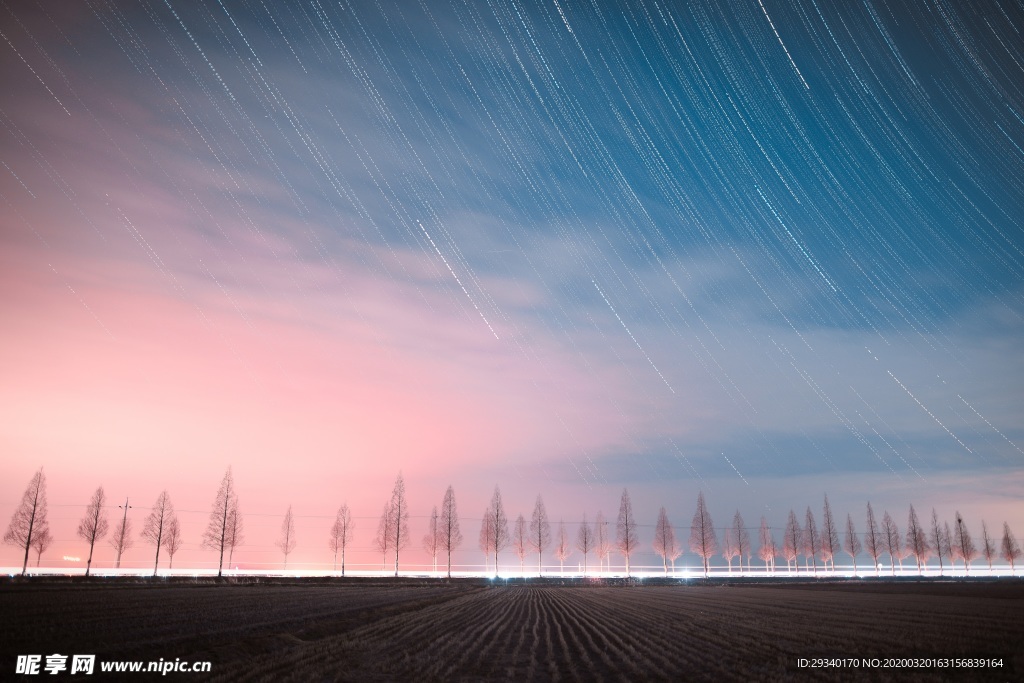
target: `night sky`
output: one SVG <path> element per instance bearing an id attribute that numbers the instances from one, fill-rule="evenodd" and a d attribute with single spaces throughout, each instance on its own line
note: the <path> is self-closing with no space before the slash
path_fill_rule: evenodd
<path id="1" fill-rule="evenodd" d="M 86 552 L 74 529 L 93 490 L 102 483 L 114 506 L 130 497 L 136 529 L 161 490 L 167 489 L 185 528 L 181 563 L 200 566 L 216 559 L 197 545 L 222 475 L 232 466 L 246 523 L 246 544 L 235 556 L 250 567 L 280 561 L 273 543 L 287 506 L 294 506 L 299 544 L 289 565 L 328 563 L 327 532 L 337 507 L 347 500 L 356 518 L 356 562 L 378 562 L 370 548 L 379 512 L 399 471 L 405 476 L 416 540 L 448 484 L 454 485 L 466 539 L 459 561 L 478 562 L 479 517 L 498 484 L 511 520 L 543 494 L 552 520 L 616 515 L 623 486 L 631 491 L 648 563 L 651 531 L 661 504 L 685 541 L 699 490 L 723 527 L 738 507 L 754 533 L 762 515 L 780 529 L 790 509 L 819 511 L 826 492 L 842 521 L 849 511 L 861 529 L 867 500 L 905 526 L 909 504 L 950 521 L 959 509 L 972 532 L 1024 525 L 1024 8 L 1018 1 L 826 2 L 819 0 L 721 2 L 488 2 L 88 2 L 3 2 L 0 15 L 0 512 L 6 523 L 34 470 L 48 476 L 53 560 Z M 138 541 L 125 560 L 147 566 L 153 550 Z M 21 558 L 7 545 L 0 565 Z M 113 558 L 104 541 L 96 563 Z"/>

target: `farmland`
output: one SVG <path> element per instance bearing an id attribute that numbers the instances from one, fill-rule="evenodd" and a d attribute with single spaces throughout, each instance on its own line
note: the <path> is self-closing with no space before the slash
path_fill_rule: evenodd
<path id="1" fill-rule="evenodd" d="M 650 582 L 629 585 L 489 582 L 484 580 L 443 582 L 407 579 L 394 581 L 286 582 L 235 584 L 34 582 L 0 584 L 0 637 L 4 677 L 13 671 L 16 654 L 95 653 L 98 659 L 212 661 L 211 680 L 694 680 L 849 680 L 852 676 L 869 680 L 1013 680 L 1024 674 L 1024 585 L 1018 582 L 871 582 L 673 585 Z M 1000 657 L 1002 669 L 839 670 L 800 668 L 797 660 L 819 658 Z"/>

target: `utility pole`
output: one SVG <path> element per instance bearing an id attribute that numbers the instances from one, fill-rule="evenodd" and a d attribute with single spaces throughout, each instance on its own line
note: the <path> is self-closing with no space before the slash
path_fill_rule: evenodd
<path id="1" fill-rule="evenodd" d="M 128 509 L 131 509 L 131 507 L 128 503 L 128 497 L 127 497 L 124 505 L 118 507 L 124 510 L 121 532 L 123 534 L 125 529 L 126 519 Z M 116 562 L 116 568 L 119 568 L 121 559 L 122 549 L 119 549 Z"/>

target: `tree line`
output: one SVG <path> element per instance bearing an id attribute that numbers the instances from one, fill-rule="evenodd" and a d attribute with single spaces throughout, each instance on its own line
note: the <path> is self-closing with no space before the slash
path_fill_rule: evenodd
<path id="1" fill-rule="evenodd" d="M 983 557 L 990 568 L 997 556 L 1009 563 L 1013 572 L 1022 551 L 1006 521 L 998 543 L 983 520 L 978 545 L 958 511 L 953 525 L 940 520 L 934 508 L 929 521 L 923 524 L 911 504 L 904 534 L 887 510 L 879 523 L 869 501 L 861 533 L 852 515 L 848 513 L 844 524 L 837 520 L 825 495 L 820 530 L 814 512 L 809 505 L 801 521 L 791 509 L 779 545 L 765 517 L 761 517 L 756 550 L 739 509 L 728 527 L 715 527 L 701 491 L 690 527 L 688 548 L 701 558 L 704 576 L 708 576 L 711 559 L 720 553 L 731 573 L 734 560 L 749 571 L 754 554 L 764 563 L 766 572 L 775 573 L 777 559 L 785 560 L 787 573 L 798 569 L 802 557 L 805 571 L 835 571 L 835 556 L 846 553 L 856 569 L 857 556 L 866 552 L 878 574 L 881 560 L 888 556 L 891 574 L 912 558 L 920 574 L 931 557 L 937 558 L 940 572 L 960 561 L 968 574 L 972 562 Z M 524 574 L 527 555 L 537 554 L 537 574 L 542 576 L 544 555 L 550 548 L 563 571 L 566 560 L 575 552 L 581 553 L 583 573 L 587 574 L 591 555 L 604 572 L 614 552 L 622 557 L 627 577 L 631 574 L 631 559 L 642 547 L 628 489 L 623 489 L 613 535 L 601 511 L 591 523 L 584 513 L 573 540 L 562 518 L 553 532 L 542 497 L 538 495 L 529 523 L 522 513 L 510 525 L 497 485 L 481 520 L 478 545 L 484 556 L 485 572 L 498 572 L 500 553 L 511 546 Z M 53 541 L 47 519 L 46 480 L 42 468 L 33 475 L 4 535 L 4 542 L 24 550 L 22 573 L 26 572 L 31 551 L 36 551 L 36 563 Z M 230 466 L 215 496 L 200 547 L 218 553 L 218 576 L 222 576 L 225 554 L 230 567 L 235 549 L 244 541 L 242 516 Z M 381 554 L 385 571 L 392 559 L 396 577 L 400 570 L 400 554 L 412 542 L 404 479 L 400 473 L 379 519 L 374 545 Z M 453 488 L 449 485 L 439 508 L 434 505 L 421 543 L 437 572 L 441 561 L 450 578 L 453 552 L 464 543 Z M 161 549 L 167 556 L 169 569 L 183 542 L 181 528 L 168 492 L 161 491 L 144 521 L 140 537 L 154 548 L 154 576 L 159 568 Z M 76 532 L 89 546 L 85 575 L 90 574 L 95 545 L 110 533 L 106 495 L 101 485 L 93 494 Z M 684 551 L 664 507 L 660 509 L 650 546 L 661 558 L 666 575 Z M 327 547 L 333 552 L 334 570 L 345 576 L 345 553 L 352 541 L 354 525 L 348 504 L 341 505 L 329 530 Z M 108 542 L 116 553 L 115 566 L 119 568 L 122 554 L 134 544 L 126 499 Z M 282 551 L 284 568 L 297 543 L 292 506 L 288 506 L 276 545 Z"/>

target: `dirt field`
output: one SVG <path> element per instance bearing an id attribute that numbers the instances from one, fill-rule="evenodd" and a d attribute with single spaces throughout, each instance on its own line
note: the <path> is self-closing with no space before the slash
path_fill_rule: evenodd
<path id="1" fill-rule="evenodd" d="M 281 583 L 242 585 L 32 583 L 0 583 L 0 680 L 12 678 L 17 654 L 89 653 L 102 660 L 211 660 L 211 674 L 171 673 L 168 678 L 183 680 L 581 680 L 1024 680 L 1024 582 L 964 582 L 706 585 L 491 584 L 485 581 L 437 582 L 404 580 L 390 582 Z M 1002 658 L 1003 668 L 812 668 L 799 666 L 799 659 L 834 658 L 935 658 Z M 122 680 L 145 680 L 147 675 L 121 674 Z M 44 676 L 48 679 L 77 680 L 79 676 Z"/>

